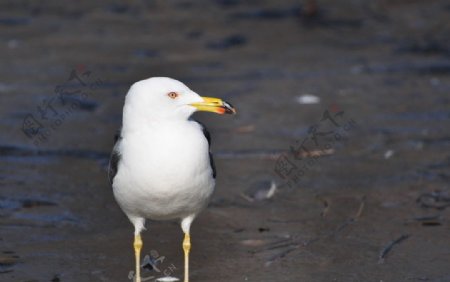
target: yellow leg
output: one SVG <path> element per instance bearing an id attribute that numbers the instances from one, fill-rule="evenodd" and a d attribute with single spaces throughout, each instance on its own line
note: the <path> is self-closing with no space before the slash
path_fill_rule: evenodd
<path id="1" fill-rule="evenodd" d="M 190 235 L 186 233 L 185 234 L 183 243 L 184 257 L 185 261 L 184 270 L 185 270 L 184 275 L 184 282 L 189 282 L 189 254 L 191 247 L 190 239 Z"/>
<path id="2" fill-rule="evenodd" d="M 139 235 L 135 235 L 134 242 L 133 247 L 134 245 L 135 257 L 136 268 L 135 275 L 135 282 L 141 282 L 140 269 L 140 255 L 143 243 L 141 238 L 140 233 Z"/>

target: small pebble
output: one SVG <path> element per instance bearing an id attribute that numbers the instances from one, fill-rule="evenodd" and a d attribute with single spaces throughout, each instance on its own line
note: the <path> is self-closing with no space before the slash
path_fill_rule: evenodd
<path id="1" fill-rule="evenodd" d="M 384 158 L 387 159 L 391 158 L 394 154 L 394 151 L 392 150 L 387 150 L 384 154 Z"/>
<path id="2" fill-rule="evenodd" d="M 296 99 L 297 102 L 301 104 L 318 104 L 320 102 L 320 98 L 314 95 L 308 94 L 303 94 L 305 95 L 298 96 Z"/>

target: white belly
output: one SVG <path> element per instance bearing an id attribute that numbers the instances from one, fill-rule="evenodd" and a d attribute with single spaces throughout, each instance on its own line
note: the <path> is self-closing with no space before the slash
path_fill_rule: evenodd
<path id="1" fill-rule="evenodd" d="M 122 153 L 117 172 L 113 185 L 115 198 L 127 215 L 136 216 L 158 220 L 180 218 L 197 213 L 206 206 L 214 188 L 215 183 L 209 161 L 209 150 L 207 141 L 197 123 L 188 121 L 187 122 L 170 124 L 153 129 L 149 128 L 141 131 L 124 135 L 119 148 Z"/>

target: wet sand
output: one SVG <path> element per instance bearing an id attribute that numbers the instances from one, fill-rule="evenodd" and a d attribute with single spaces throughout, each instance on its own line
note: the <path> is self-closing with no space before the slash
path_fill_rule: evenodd
<path id="1" fill-rule="evenodd" d="M 157 1 L 150 5 L 140 0 L 123 3 L 102 1 L 73 4 L 60 2 L 2 1 L 0 5 L 0 93 L 2 118 L 0 124 L 0 281 L 130 281 L 127 276 L 134 266 L 132 246 L 133 228 L 113 199 L 106 174 L 106 166 L 114 135 L 120 125 L 123 97 L 132 82 L 152 76 L 169 76 L 181 80 L 202 95 L 221 97 L 231 102 L 238 110 L 237 116 L 196 115 L 211 131 L 218 175 L 215 195 L 209 207 L 195 220 L 192 229 L 191 281 L 449 281 L 450 128 L 450 5 L 445 1 L 318 1 L 317 10 L 311 1 L 267 1 L 241 3 L 233 0 L 211 1 Z M 182 233 L 177 222 L 147 222 L 143 253 L 157 260 L 156 269 L 143 271 L 143 277 L 182 276 Z M 309 140 L 309 153 L 301 149 L 296 156 L 289 150 L 311 136 L 310 126 L 324 123 L 327 134 L 318 136 L 317 145 Z M 336 126 L 329 120 L 319 122 L 326 110 L 338 123 L 352 121 L 356 125 L 346 130 Z M 306 94 L 320 97 L 318 104 L 299 104 L 298 97 Z M 272 180 L 278 188 L 269 199 L 263 199 Z M 287 158 L 291 174 L 280 172 L 280 164 Z M 309 154 L 325 149 L 328 143 L 328 153 L 318 158 Z"/>

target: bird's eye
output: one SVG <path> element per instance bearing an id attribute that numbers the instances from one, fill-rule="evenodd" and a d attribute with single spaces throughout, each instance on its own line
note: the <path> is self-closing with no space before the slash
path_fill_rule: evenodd
<path id="1" fill-rule="evenodd" d="M 171 99 L 173 99 L 177 98 L 179 94 L 175 92 L 171 92 L 167 94 Z"/>

